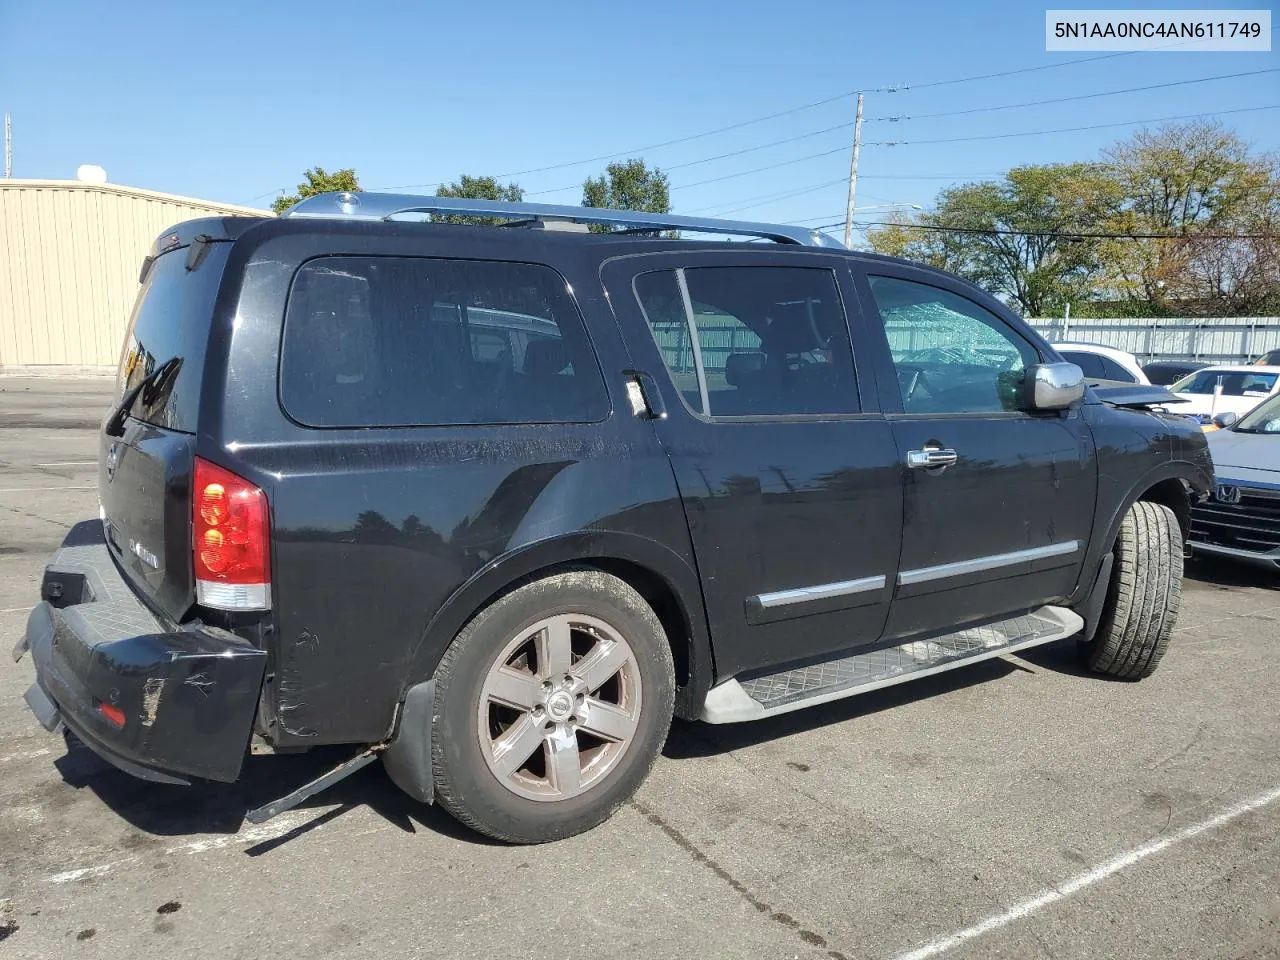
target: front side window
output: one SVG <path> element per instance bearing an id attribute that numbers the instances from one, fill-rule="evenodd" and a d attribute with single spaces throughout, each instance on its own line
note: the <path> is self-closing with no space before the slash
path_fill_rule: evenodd
<path id="1" fill-rule="evenodd" d="M 834 275 L 824 268 L 762 267 L 700 267 L 644 273 L 635 279 L 635 292 L 677 391 L 691 410 L 708 417 L 748 417 L 858 413 L 859 406 L 851 350 L 845 317 Z"/>
<path id="2" fill-rule="evenodd" d="M 1171 392 L 1212 395 L 1220 383 L 1223 395 L 1242 397 L 1266 397 L 1275 389 L 1278 376 L 1273 373 L 1254 373 L 1250 372 L 1205 370 L 1195 373 L 1170 387 Z"/>
<path id="3" fill-rule="evenodd" d="M 1241 419 L 1235 426 L 1236 431 L 1246 433 L 1280 433 L 1280 395 L 1261 404 Z"/>
<path id="4" fill-rule="evenodd" d="M 286 313 L 281 369 L 281 395 L 286 411 L 303 425 L 325 427 L 444 425 L 497 423 L 592 422 L 608 415 L 608 401 L 601 373 L 563 279 L 548 267 L 530 264 L 395 257 L 324 257 L 304 263 L 294 279 Z"/>
<path id="5" fill-rule="evenodd" d="M 886 331 L 906 413 L 988 413 L 1018 410 L 1021 383 L 1027 367 L 1040 361 L 1034 349 L 997 316 L 972 301 L 932 285 L 885 276 L 869 276 L 875 302 Z"/>

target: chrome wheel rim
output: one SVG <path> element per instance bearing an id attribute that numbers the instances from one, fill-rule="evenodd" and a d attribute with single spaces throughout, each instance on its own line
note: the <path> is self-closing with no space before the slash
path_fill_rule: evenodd
<path id="1" fill-rule="evenodd" d="M 622 635 L 602 620 L 581 613 L 544 617 L 512 638 L 489 666 L 480 695 L 478 713 L 479 746 L 491 773 L 508 790 L 524 798 L 540 801 L 558 801 L 573 798 L 599 785 L 620 761 L 636 735 L 642 703 L 642 687 L 636 655 Z"/>

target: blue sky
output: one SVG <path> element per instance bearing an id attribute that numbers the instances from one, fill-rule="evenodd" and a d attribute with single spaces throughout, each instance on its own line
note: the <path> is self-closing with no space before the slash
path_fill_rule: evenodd
<path id="1" fill-rule="evenodd" d="M 1280 104 L 1280 73 L 1192 84 L 1068 103 L 894 122 L 878 119 L 1019 103 L 1280 67 L 1280 53 L 1144 53 L 1000 78 L 886 93 L 874 90 L 1062 62 L 1098 54 L 1044 52 L 1044 5 L 1025 3 L 696 2 L 402 3 L 133 3 L 114 6 L 57 0 L 0 0 L 0 106 L 13 114 L 16 177 L 71 178 L 78 163 L 101 163 L 113 182 L 228 202 L 268 205 L 277 187 L 293 187 L 306 167 L 355 167 L 367 190 L 412 185 L 417 193 L 462 174 L 508 174 L 618 152 L 670 170 L 674 211 L 824 224 L 842 218 L 854 103 L 851 90 L 867 90 L 859 204 L 869 220 L 887 201 L 927 205 L 944 185 L 999 174 L 1013 164 L 1097 158 L 1100 149 L 1138 128 L 1135 124 L 1057 134 L 947 143 L 876 144 L 1076 127 Z M 578 203 L 583 179 L 603 168 L 602 161 L 515 176 L 533 200 Z M 1260 149 L 1280 151 L 1280 110 L 1231 113 L 1221 118 Z M 825 104 L 687 143 L 630 153 L 633 149 L 829 99 Z M 795 141 L 705 162 L 707 158 L 825 130 Z"/>

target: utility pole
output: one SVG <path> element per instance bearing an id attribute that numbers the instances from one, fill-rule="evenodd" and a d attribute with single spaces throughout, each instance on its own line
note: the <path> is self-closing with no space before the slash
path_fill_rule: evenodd
<path id="1" fill-rule="evenodd" d="M 844 235 L 844 245 L 847 249 L 851 249 L 853 220 L 855 209 L 856 186 L 863 118 L 863 94 L 858 92 L 848 193 L 847 208 Z"/>
<path id="2" fill-rule="evenodd" d="M 4 178 L 11 178 L 12 174 L 12 133 L 11 118 L 10 114 L 6 111 L 4 117 Z"/>

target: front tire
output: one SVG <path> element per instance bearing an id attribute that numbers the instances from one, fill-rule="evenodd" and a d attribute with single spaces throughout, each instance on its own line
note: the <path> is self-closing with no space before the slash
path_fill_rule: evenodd
<path id="1" fill-rule="evenodd" d="M 1103 611 L 1092 641 L 1080 645 L 1082 663 L 1095 672 L 1133 681 L 1152 675 L 1166 651 L 1178 616 L 1183 568 L 1183 537 L 1174 511 L 1161 504 L 1141 501 L 1134 503 L 1124 518 L 1114 548 L 1114 563 Z"/>
<path id="2" fill-rule="evenodd" d="M 642 784 L 663 744 L 672 719 L 675 679 L 670 647 L 661 623 L 643 598 L 624 581 L 596 570 L 573 570 L 537 580 L 508 593 L 480 612 L 451 643 L 438 668 L 432 743 L 433 771 L 439 803 L 461 822 L 490 837 L 515 843 L 540 843 L 579 834 L 605 821 Z"/>

